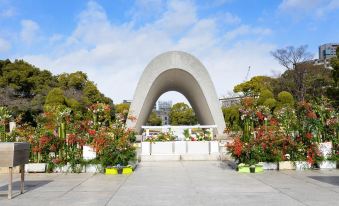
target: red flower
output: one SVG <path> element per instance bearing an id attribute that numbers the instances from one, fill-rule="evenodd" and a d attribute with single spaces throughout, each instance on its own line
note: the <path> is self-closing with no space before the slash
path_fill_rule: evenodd
<path id="1" fill-rule="evenodd" d="M 63 161 L 59 158 L 56 158 L 51 161 L 55 164 L 59 164 Z"/>
<path id="2" fill-rule="evenodd" d="M 279 123 L 278 122 L 275 118 L 271 118 L 270 121 L 270 125 L 275 126 Z"/>
<path id="3" fill-rule="evenodd" d="M 240 156 L 242 152 L 242 146 L 243 146 L 241 141 L 240 138 L 236 138 L 234 141 L 234 154 L 239 157 L 240 157 Z"/>
<path id="4" fill-rule="evenodd" d="M 306 133 L 306 138 L 310 140 L 311 140 L 313 136 L 312 133 Z"/>
<path id="5" fill-rule="evenodd" d="M 259 120 L 263 121 L 265 118 L 265 117 L 261 112 L 257 112 L 256 114 Z"/>
<path id="6" fill-rule="evenodd" d="M 56 144 L 52 144 L 50 147 L 50 151 L 53 152 L 55 152 L 57 149 L 55 145 Z"/>
<path id="7" fill-rule="evenodd" d="M 316 119 L 317 117 L 317 115 L 313 112 L 308 112 L 307 115 L 308 118 L 312 119 Z"/>
<path id="8" fill-rule="evenodd" d="M 34 153 L 41 152 L 41 150 L 38 146 L 34 146 L 32 149 L 32 150 Z"/>
<path id="9" fill-rule="evenodd" d="M 74 134 L 69 134 L 68 133 L 67 138 L 66 140 L 69 145 L 74 145 L 77 141 L 76 135 Z"/>
<path id="10" fill-rule="evenodd" d="M 48 144 L 50 140 L 48 136 L 42 136 L 41 138 L 40 136 L 39 143 L 42 148 L 43 147 Z"/>
<path id="11" fill-rule="evenodd" d="M 94 130 L 89 129 L 88 131 L 89 135 L 90 135 L 94 136 L 96 133 L 96 131 Z"/>

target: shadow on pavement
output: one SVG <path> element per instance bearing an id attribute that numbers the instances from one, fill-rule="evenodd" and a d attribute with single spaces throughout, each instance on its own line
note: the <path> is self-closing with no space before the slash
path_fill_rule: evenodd
<path id="1" fill-rule="evenodd" d="M 43 186 L 53 181 L 51 180 L 43 180 L 39 181 L 25 181 L 25 193 L 33 190 Z M 7 184 L 0 187 L 0 197 L 6 196 L 7 197 L 8 188 L 8 184 Z M 21 190 L 20 189 L 20 181 L 17 181 L 13 182 L 13 192 Z"/>
<path id="2" fill-rule="evenodd" d="M 339 176 L 309 176 L 309 178 L 322 182 L 330 184 L 337 186 L 339 186 Z"/>

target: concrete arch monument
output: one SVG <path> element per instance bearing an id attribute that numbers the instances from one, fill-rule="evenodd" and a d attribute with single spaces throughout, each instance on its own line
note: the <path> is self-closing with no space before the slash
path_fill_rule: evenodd
<path id="1" fill-rule="evenodd" d="M 129 116 L 134 116 L 137 120 L 135 121 L 127 120 L 127 127 L 132 128 L 139 133 L 141 132 L 141 126 L 146 123 L 149 115 L 157 99 L 164 93 L 171 91 L 176 91 L 184 95 L 191 105 L 197 116 L 199 123 L 203 125 L 217 125 L 216 134 L 222 134 L 225 128 L 225 123 L 221 109 L 215 89 L 208 72 L 201 62 L 198 59 L 187 53 L 179 51 L 171 51 L 159 55 L 150 62 L 145 69 L 138 83 L 129 112 Z"/>

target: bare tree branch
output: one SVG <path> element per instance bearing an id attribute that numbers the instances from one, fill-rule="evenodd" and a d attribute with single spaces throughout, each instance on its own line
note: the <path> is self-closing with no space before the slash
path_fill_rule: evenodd
<path id="1" fill-rule="evenodd" d="M 275 50 L 277 51 L 272 51 L 271 54 L 275 59 L 277 59 L 280 64 L 289 70 L 294 69 L 297 64 L 307 61 L 312 59 L 313 55 L 311 53 L 307 52 L 307 45 L 303 45 L 297 48 L 296 48 L 292 46 L 289 46 L 285 48 L 279 49 Z"/>

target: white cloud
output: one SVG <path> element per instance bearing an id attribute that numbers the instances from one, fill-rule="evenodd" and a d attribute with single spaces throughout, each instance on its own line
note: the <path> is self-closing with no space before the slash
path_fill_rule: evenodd
<path id="1" fill-rule="evenodd" d="M 256 39 L 252 41 L 242 41 L 238 40 L 233 43 L 220 34 L 223 30 L 218 23 L 220 19 L 198 17 L 196 5 L 189 1 L 177 1 L 168 2 L 162 15 L 156 21 L 149 21 L 137 27 L 133 24 L 133 19 L 123 24 L 113 24 L 108 18 L 104 9 L 98 4 L 94 2 L 89 2 L 86 9 L 79 15 L 77 25 L 72 34 L 59 40 L 60 45 L 51 49 L 51 53 L 36 55 L 27 55 L 22 58 L 39 67 L 49 69 L 54 73 L 69 72 L 81 70 L 87 73 L 90 79 L 96 82 L 100 90 L 117 102 L 132 98 L 139 78 L 144 68 L 154 57 L 163 52 L 171 50 L 182 50 L 190 53 L 199 58 L 208 70 L 215 84 L 218 95 L 222 95 L 233 89 L 234 85 L 243 81 L 249 64 L 253 67 L 252 75 L 263 74 L 270 74 L 270 70 L 281 67 L 270 56 L 269 51 L 273 50 L 275 46 Z M 248 34 L 258 37 L 271 34 L 271 30 L 267 28 L 258 28 L 247 25 L 240 25 L 237 29 L 225 34 L 236 40 L 239 36 Z M 173 100 L 182 100 L 178 97 Z"/>
<path id="2" fill-rule="evenodd" d="M 39 30 L 39 25 L 35 21 L 26 19 L 21 21 L 21 28 L 20 37 L 23 42 L 28 45 L 32 44 L 32 42 L 36 39 L 38 30 Z"/>
<path id="3" fill-rule="evenodd" d="M 238 24 L 242 21 L 241 20 L 239 17 L 228 12 L 227 12 L 223 14 L 222 17 L 222 21 L 226 23 L 227 24 Z"/>
<path id="4" fill-rule="evenodd" d="M 279 6 L 279 10 L 283 12 L 288 12 L 288 13 L 293 15 L 294 16 L 299 16 L 310 15 L 316 18 L 323 17 L 329 13 L 330 12 L 339 9 L 339 0 L 283 0 Z"/>
<path id="5" fill-rule="evenodd" d="M 16 12 L 14 8 L 13 7 L 9 7 L 7 8 L 6 8 L 0 11 L 0 17 L 2 17 L 7 18 L 12 17 L 16 15 Z"/>
<path id="6" fill-rule="evenodd" d="M 240 37 L 246 35 L 258 36 L 269 35 L 272 33 L 271 29 L 265 28 L 256 27 L 252 27 L 248 25 L 240 25 L 240 26 L 236 28 L 233 30 L 227 32 L 225 36 L 225 39 L 228 41 L 232 40 L 238 37 Z"/>
<path id="7" fill-rule="evenodd" d="M 9 42 L 2 38 L 0 38 L 0 53 L 2 53 L 6 52 L 11 48 L 11 44 Z"/>

